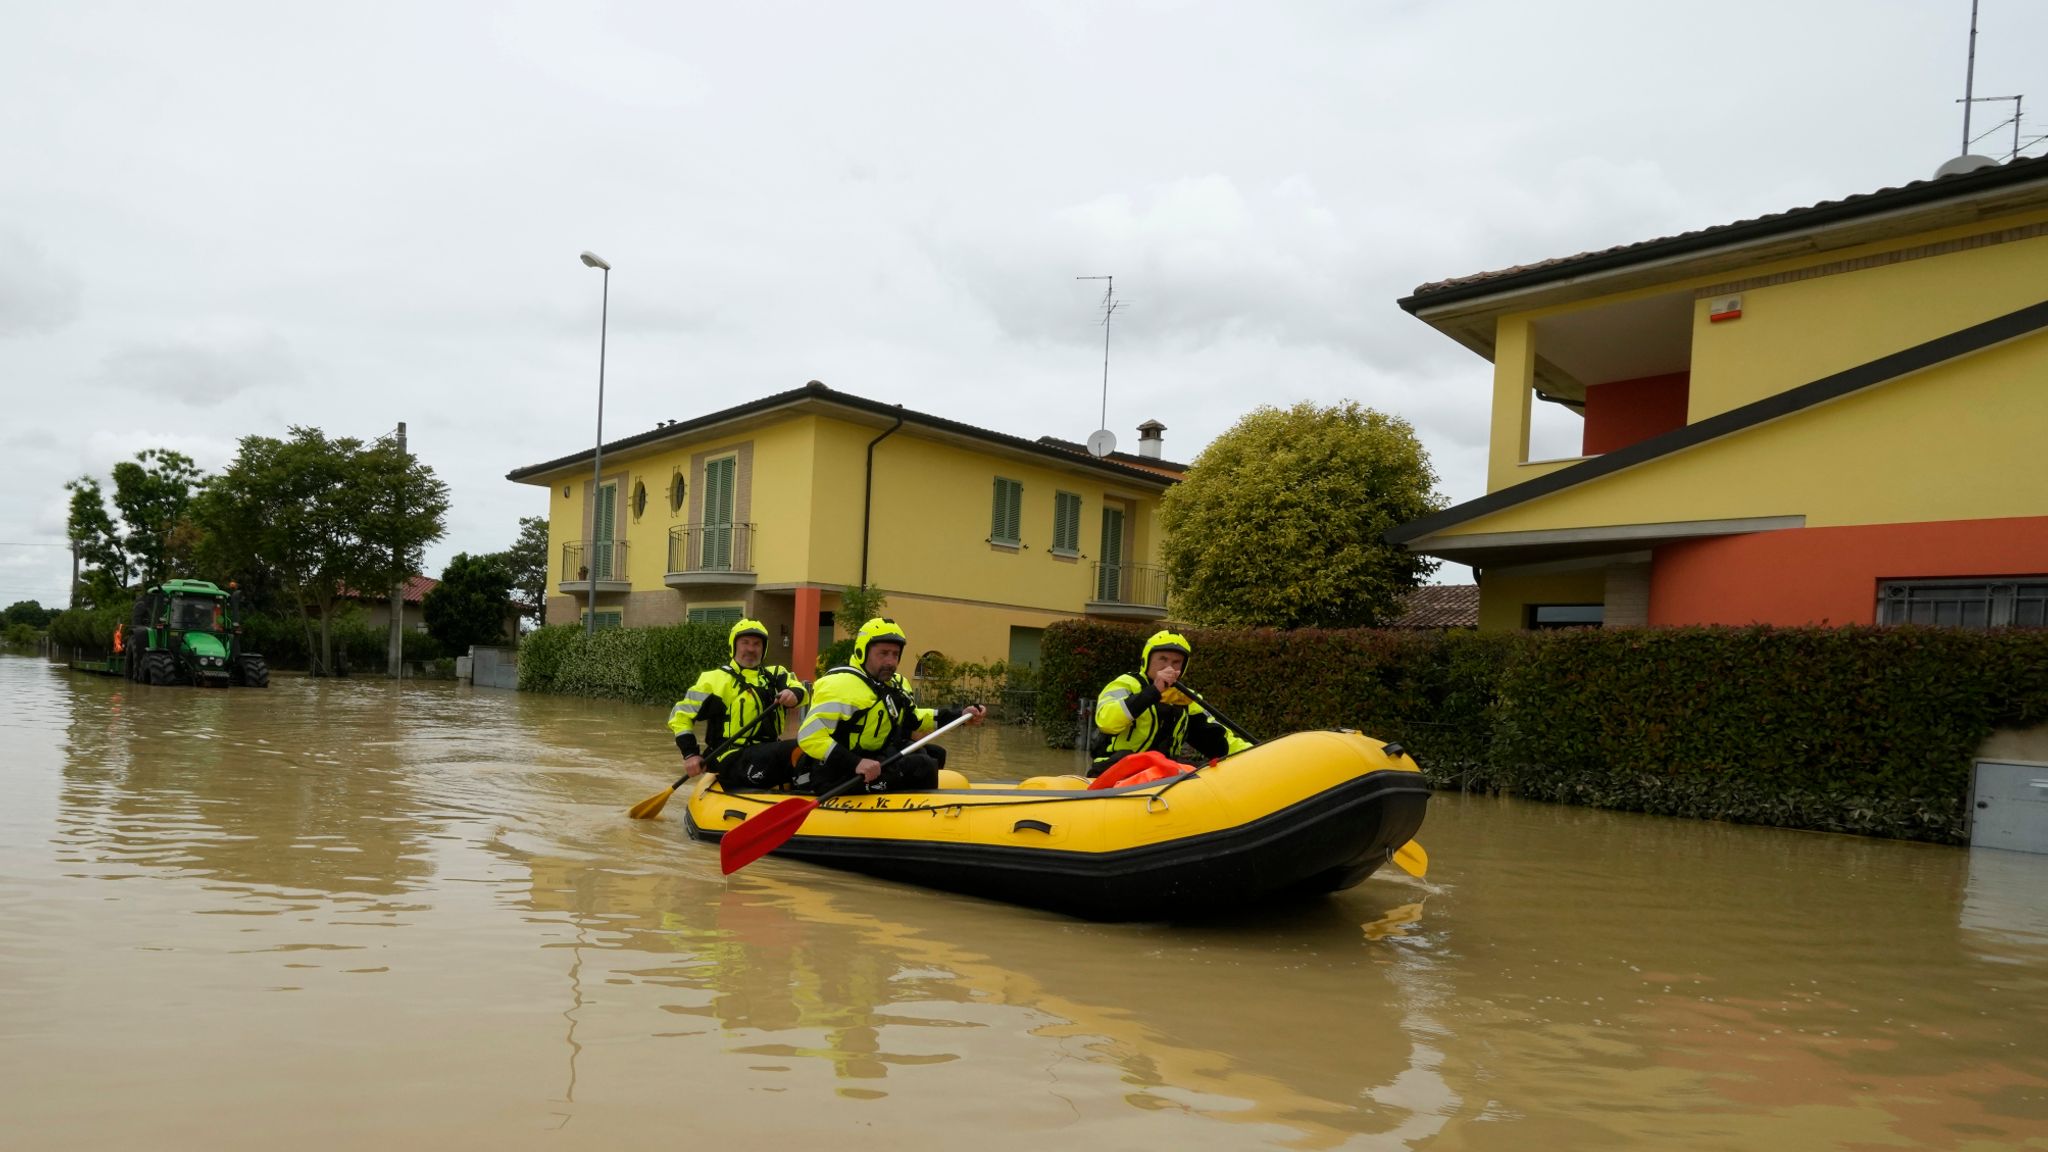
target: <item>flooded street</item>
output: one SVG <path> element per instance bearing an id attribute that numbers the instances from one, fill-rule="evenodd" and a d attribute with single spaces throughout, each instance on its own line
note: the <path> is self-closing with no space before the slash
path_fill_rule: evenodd
<path id="1" fill-rule="evenodd" d="M 10 1148 L 643 1147 L 660 1140 L 921 1148 L 2048 1148 L 2048 858 L 1631 816 L 1457 795 L 1438 796 L 1421 835 L 1433 862 L 1427 883 L 1388 872 L 1319 905 L 1211 925 L 1099 925 L 767 859 L 726 881 L 713 848 L 686 839 L 678 802 L 657 822 L 628 821 L 624 811 L 678 774 L 661 710 L 435 684 L 277 679 L 267 692 L 151 688 L 0 656 L 0 1105 Z M 988 780 L 1070 768 L 1029 733 L 987 731 L 951 741 L 951 766 Z"/>

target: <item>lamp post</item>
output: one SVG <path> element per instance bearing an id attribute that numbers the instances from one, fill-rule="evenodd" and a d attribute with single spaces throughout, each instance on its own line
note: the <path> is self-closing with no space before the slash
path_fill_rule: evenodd
<path id="1" fill-rule="evenodd" d="M 596 526 L 600 500 L 602 452 L 602 420 L 605 355 L 608 324 L 608 286 L 610 263 L 586 249 L 579 257 L 584 265 L 602 270 L 604 276 L 601 308 L 600 365 L 598 385 L 596 441 L 593 464 L 593 482 L 591 487 L 588 537 L 589 541 L 585 562 L 589 582 L 587 603 L 586 636 L 594 636 L 595 627 L 598 566 L 596 562 L 597 535 Z"/>

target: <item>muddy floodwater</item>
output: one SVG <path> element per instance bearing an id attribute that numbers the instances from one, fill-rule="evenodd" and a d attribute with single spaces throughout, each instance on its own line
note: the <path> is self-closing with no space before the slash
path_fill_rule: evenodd
<path id="1" fill-rule="evenodd" d="M 431 684 L 278 678 L 268 691 L 151 688 L 0 656 L 0 1146 L 11 1149 L 838 1148 L 2048 1149 L 2048 858 L 1669 820 L 1483 798 L 1438 796 L 1420 835 L 1433 863 L 1426 883 L 1387 874 L 1320 904 L 1195 925 L 1098 925 L 766 859 L 726 881 L 712 849 L 684 837 L 678 803 L 659 822 L 630 822 L 624 811 L 678 773 L 662 710 Z M 1068 768 L 1024 730 L 951 739 L 952 766 L 991 780 Z"/>

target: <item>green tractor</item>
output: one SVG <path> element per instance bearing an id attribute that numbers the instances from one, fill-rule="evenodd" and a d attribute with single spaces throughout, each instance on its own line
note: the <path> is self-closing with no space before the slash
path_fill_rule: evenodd
<path id="1" fill-rule="evenodd" d="M 232 583 L 225 590 L 208 581 L 170 580 L 158 587 L 147 589 L 137 601 L 122 647 L 123 669 L 129 680 L 157 685 L 182 684 L 225 686 L 267 687 L 270 676 L 263 656 L 241 649 L 241 598 Z"/>

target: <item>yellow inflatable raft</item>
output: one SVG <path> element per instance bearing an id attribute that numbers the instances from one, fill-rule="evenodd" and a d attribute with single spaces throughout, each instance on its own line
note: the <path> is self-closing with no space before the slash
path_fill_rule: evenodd
<path id="1" fill-rule="evenodd" d="M 1431 787 L 1401 749 L 1353 732 L 1302 732 L 1274 740 L 1190 774 L 1093 792 L 1079 776 L 1038 777 L 1015 784 L 970 784 L 957 772 L 946 772 L 939 790 L 836 798 L 815 810 L 777 855 L 1104 920 L 1163 919 L 1245 908 L 1279 895 L 1330 893 L 1356 885 L 1385 863 L 1420 827 Z M 687 808 L 687 827 L 692 838 L 713 841 L 787 795 L 728 791 L 714 783 L 694 791 Z"/>

